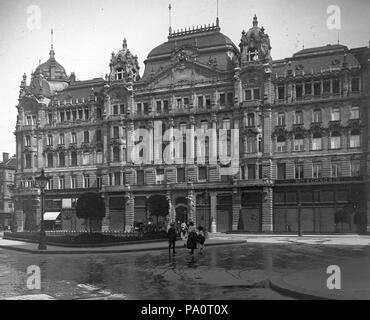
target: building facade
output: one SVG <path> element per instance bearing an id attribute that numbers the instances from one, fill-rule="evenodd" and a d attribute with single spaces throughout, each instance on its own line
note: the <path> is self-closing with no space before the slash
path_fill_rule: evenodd
<path id="1" fill-rule="evenodd" d="M 13 200 L 13 192 L 15 183 L 16 161 L 16 157 L 14 156 L 10 158 L 8 153 L 3 153 L 3 160 L 0 164 L 0 191 L 1 189 L 0 198 L 0 230 L 10 230 L 13 224 L 14 205 Z"/>
<path id="2" fill-rule="evenodd" d="M 16 212 L 18 229 L 36 229 L 40 218 L 38 192 L 33 181 L 42 168 L 52 178 L 46 192 L 46 211 L 61 213 L 62 229 L 77 229 L 85 227 L 75 216 L 74 205 L 79 195 L 88 191 L 96 192 L 106 199 L 106 215 L 102 226 L 104 230 L 128 230 L 138 223 L 149 221 L 151 204 L 160 202 L 168 205 L 168 218 L 172 221 L 192 221 L 214 232 L 238 231 L 251 232 L 296 232 L 299 225 L 304 232 L 364 232 L 370 225 L 369 93 L 370 87 L 370 49 L 366 47 L 352 49 L 340 44 L 302 50 L 283 60 L 272 60 L 270 40 L 255 16 L 250 29 L 243 33 L 238 47 L 220 31 L 219 23 L 170 33 L 167 41 L 152 50 L 145 61 L 145 69 L 141 77 L 137 56 L 131 54 L 125 39 L 120 51 L 111 55 L 109 74 L 105 79 L 100 78 L 78 82 L 74 73 L 68 76 L 65 70 L 55 59 L 55 51 L 51 48 L 49 60 L 36 69 L 28 86 L 25 74 L 21 83 L 16 131 L 17 154 L 16 195 L 17 201 Z M 140 149 L 141 142 L 150 148 Z M 163 153 L 172 161 L 163 160 Z"/>

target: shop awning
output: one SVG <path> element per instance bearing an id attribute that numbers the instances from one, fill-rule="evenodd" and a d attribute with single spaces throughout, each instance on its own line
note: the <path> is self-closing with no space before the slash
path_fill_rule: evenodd
<path id="1" fill-rule="evenodd" d="M 59 216 L 61 212 L 45 212 L 44 215 L 44 221 L 55 221 Z"/>

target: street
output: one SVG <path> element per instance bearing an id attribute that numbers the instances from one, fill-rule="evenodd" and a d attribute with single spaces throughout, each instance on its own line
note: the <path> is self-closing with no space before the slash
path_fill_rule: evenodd
<path id="1" fill-rule="evenodd" d="M 324 278 L 329 277 L 324 273 L 329 265 L 341 265 L 356 259 L 368 263 L 370 255 L 369 247 L 311 245 L 307 244 L 248 244 L 207 248 L 202 256 L 197 253 L 191 256 L 187 250 L 179 249 L 176 256 L 170 255 L 166 250 L 149 252 L 119 254 L 71 255 L 42 255 L 23 253 L 0 249 L 0 299 L 32 295 L 37 298 L 37 295 L 47 295 L 55 299 L 148 299 L 152 300 L 181 299 L 220 299 L 224 300 L 249 299 L 292 299 L 270 289 L 268 280 L 272 276 L 282 275 L 297 272 L 308 272 L 308 277 L 311 269 L 322 270 Z M 41 290 L 28 290 L 26 268 L 31 265 L 39 266 L 41 270 Z M 341 279 L 344 285 L 346 279 Z"/>

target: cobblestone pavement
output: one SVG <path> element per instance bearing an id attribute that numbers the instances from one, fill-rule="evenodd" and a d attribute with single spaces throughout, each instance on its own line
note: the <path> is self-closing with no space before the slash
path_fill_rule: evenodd
<path id="1" fill-rule="evenodd" d="M 311 270 L 326 270 L 327 266 L 334 264 L 340 265 L 353 259 L 366 260 L 370 256 L 368 247 L 329 246 L 317 244 L 294 243 L 274 244 L 246 243 L 248 244 L 207 248 L 203 255 L 196 253 L 193 257 L 185 250 L 178 250 L 177 256 L 169 255 L 167 251 L 161 251 L 142 253 L 135 253 L 95 255 L 36 255 L 0 249 L 0 298 L 50 299 L 187 299 L 289 299 L 269 288 L 270 277 Z M 26 268 L 31 265 L 40 266 L 42 286 L 41 290 L 28 290 Z"/>

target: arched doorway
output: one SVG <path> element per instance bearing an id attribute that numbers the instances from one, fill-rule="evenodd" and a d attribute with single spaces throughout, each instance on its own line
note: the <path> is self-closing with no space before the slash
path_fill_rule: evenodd
<path id="1" fill-rule="evenodd" d="M 152 195 L 147 201 L 147 207 L 148 211 L 149 219 L 151 219 L 153 224 L 161 224 L 165 222 L 166 221 L 166 217 L 169 213 L 169 207 L 168 202 L 166 196 L 162 195 Z"/>
<path id="2" fill-rule="evenodd" d="M 175 209 L 176 215 L 175 220 L 177 224 L 179 224 L 184 223 L 182 222 L 188 223 L 188 209 L 187 200 L 185 197 L 181 197 L 176 199 Z"/>

